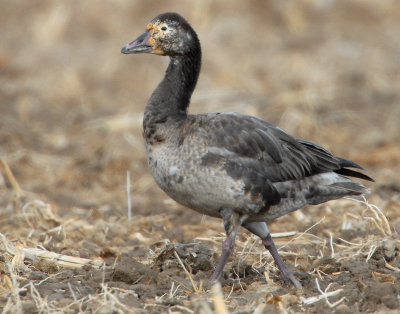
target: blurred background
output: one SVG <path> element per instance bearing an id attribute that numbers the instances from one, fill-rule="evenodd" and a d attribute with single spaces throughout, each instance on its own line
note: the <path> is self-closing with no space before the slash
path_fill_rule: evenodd
<path id="1" fill-rule="evenodd" d="M 377 182 L 368 185 L 372 190 L 371 198 L 382 210 L 392 224 L 400 230 L 400 6 L 397 0 L 305 0 L 301 1 L 253 0 L 134 1 L 130 0 L 98 1 L 2 0 L 0 4 L 0 160 L 0 230 L 11 239 L 17 239 L 30 248 L 42 243 L 48 250 L 84 257 L 98 257 L 106 244 L 116 252 L 127 251 L 139 244 L 148 249 L 148 244 L 161 239 L 182 242 L 211 235 L 210 228 L 224 234 L 220 221 L 193 213 L 170 200 L 156 185 L 148 171 L 141 134 L 143 110 L 150 95 L 163 76 L 169 59 L 151 55 L 121 55 L 120 48 L 141 34 L 150 20 L 161 12 L 176 11 L 183 15 L 198 33 L 203 49 L 203 64 L 199 82 L 193 96 L 190 112 L 236 111 L 256 115 L 278 125 L 295 136 L 323 145 L 337 155 L 360 163 Z M 324 210 L 314 207 L 303 211 L 311 215 L 296 216 L 297 220 L 282 218 L 271 230 L 304 230 L 314 223 L 319 215 L 327 215 L 326 225 L 314 232 L 324 238 L 324 229 L 339 231 L 341 224 L 337 217 L 348 209 L 332 201 Z M 52 211 L 57 217 L 32 214 L 29 218 L 19 209 L 32 200 L 41 200 L 51 205 Z M 127 171 L 131 178 L 130 189 L 135 225 L 127 225 Z M 42 238 L 57 226 L 64 226 L 65 237 Z M 213 244 L 216 252 L 223 237 Z M 371 229 L 366 226 L 362 234 L 369 234 Z"/>
<path id="2" fill-rule="evenodd" d="M 8 164 L 23 189 L 53 201 L 65 208 L 72 205 L 88 207 L 109 202 L 124 207 L 126 172 L 131 172 L 135 205 L 139 213 L 158 211 L 148 203 L 160 204 L 159 199 L 168 199 L 158 189 L 147 171 L 141 135 L 142 114 L 147 100 L 163 75 L 169 59 L 150 55 L 125 56 L 120 53 L 121 47 L 138 36 L 153 17 L 162 12 L 173 11 L 181 13 L 192 25 L 199 35 L 203 51 L 203 65 L 199 83 L 192 100 L 190 112 L 223 111 L 238 111 L 256 115 L 280 126 L 295 136 L 319 143 L 339 155 L 362 164 L 377 181 L 373 188 L 385 186 L 388 191 L 399 191 L 400 135 L 400 8 L 396 1 L 326 0 L 288 1 L 123 1 L 102 2 L 91 0 L 81 2 L 27 1 L 6 1 L 1 2 L 0 17 L 0 155 Z M 3 193 L 7 193 L 6 182 L 0 183 Z"/>

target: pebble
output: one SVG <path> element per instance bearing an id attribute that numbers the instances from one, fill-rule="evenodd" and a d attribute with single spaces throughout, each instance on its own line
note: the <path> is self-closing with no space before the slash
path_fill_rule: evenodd
<path id="1" fill-rule="evenodd" d="M 397 243 L 399 241 L 388 239 L 382 241 L 383 243 L 383 250 L 385 259 L 388 261 L 392 260 L 395 257 L 396 253 Z"/>

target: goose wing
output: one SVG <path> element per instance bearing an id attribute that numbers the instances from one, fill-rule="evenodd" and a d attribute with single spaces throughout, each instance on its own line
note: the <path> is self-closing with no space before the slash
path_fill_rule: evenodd
<path id="1" fill-rule="evenodd" d="M 272 182 L 280 182 L 292 180 L 299 180 L 305 177 L 319 173 L 341 169 L 341 159 L 336 157 L 323 148 L 312 143 L 296 139 L 278 127 L 256 117 L 234 113 L 208 115 L 200 118 L 204 121 L 203 127 L 206 129 L 209 149 L 206 159 L 211 160 L 213 155 L 217 158 L 222 157 L 232 162 L 262 174 Z M 356 163 L 350 166 L 361 168 Z"/>
<path id="2" fill-rule="evenodd" d="M 278 203 L 281 197 L 274 187 L 274 183 L 289 181 L 299 181 L 307 177 L 326 172 L 335 172 L 343 175 L 356 177 L 372 181 L 370 177 L 346 167 L 362 169 L 358 164 L 335 156 L 325 149 L 313 143 L 297 139 L 291 136 L 278 127 L 254 116 L 231 113 L 223 114 L 209 114 L 200 116 L 202 128 L 206 134 L 208 151 L 202 158 L 202 164 L 208 166 L 223 167 L 232 178 L 244 180 L 245 186 L 252 188 L 259 186 L 264 199 L 268 199 L 269 206 Z"/>

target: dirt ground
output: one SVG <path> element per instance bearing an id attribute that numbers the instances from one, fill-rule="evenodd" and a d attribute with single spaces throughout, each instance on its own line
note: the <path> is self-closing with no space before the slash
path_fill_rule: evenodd
<path id="1" fill-rule="evenodd" d="M 398 313 L 400 308 L 400 6 L 396 0 L 212 1 L 71 1 L 67 2 L 2 0 L 0 7 L 0 305 L 3 313 L 227 313 L 272 313 L 276 312 L 339 313 L 369 312 Z M 301 291 L 283 284 L 269 253 L 264 250 L 259 240 L 242 230 L 234 253 L 225 270 L 220 289 L 208 282 L 219 255 L 224 233 L 221 221 L 198 214 L 175 203 L 158 188 L 148 172 L 141 135 L 142 112 L 148 98 L 162 77 L 169 59 L 148 55 L 121 55 L 120 48 L 141 34 L 149 20 L 165 11 L 177 11 L 187 18 L 198 33 L 203 49 L 203 69 L 192 101 L 191 112 L 237 111 L 256 115 L 280 126 L 297 137 L 319 143 L 338 155 L 361 163 L 376 183 L 366 183 L 372 191 L 364 200 L 345 199 L 307 208 L 282 218 L 270 225 L 281 255 L 303 285 Z M 132 218 L 128 217 L 128 202 L 132 209 Z"/>

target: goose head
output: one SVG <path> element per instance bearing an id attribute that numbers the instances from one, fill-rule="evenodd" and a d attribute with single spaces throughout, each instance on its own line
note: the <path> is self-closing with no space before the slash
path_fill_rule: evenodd
<path id="1" fill-rule="evenodd" d="M 194 49 L 199 49 L 199 42 L 196 33 L 187 21 L 183 17 L 176 13 L 163 13 L 154 18 L 146 27 L 146 31 L 133 41 L 129 43 L 122 48 L 121 52 L 125 54 L 138 53 L 148 53 L 166 56 L 176 56 L 188 54 Z"/>

